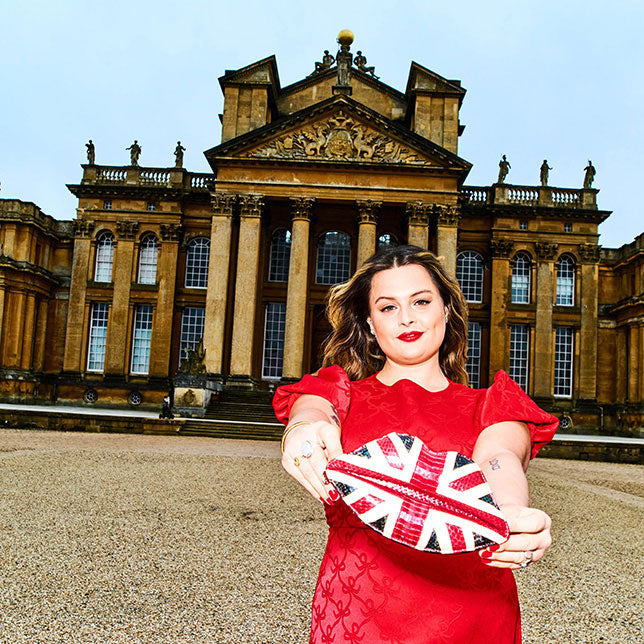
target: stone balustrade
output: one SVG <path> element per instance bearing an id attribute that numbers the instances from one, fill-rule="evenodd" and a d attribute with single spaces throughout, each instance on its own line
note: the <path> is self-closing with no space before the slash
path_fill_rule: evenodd
<path id="1" fill-rule="evenodd" d="M 468 203 L 475 206 L 484 205 L 494 205 L 533 206 L 560 208 L 597 210 L 596 197 L 598 190 L 594 189 L 572 189 L 547 186 L 524 186 L 505 184 L 495 184 L 491 187 L 471 186 L 463 186 L 462 193 L 467 199 Z"/>
<path id="2" fill-rule="evenodd" d="M 84 172 L 81 185 L 137 186 L 180 189 L 188 191 L 206 192 L 211 190 L 214 177 L 211 173 L 192 173 L 182 168 L 156 168 L 133 166 L 107 166 L 83 165 Z"/>

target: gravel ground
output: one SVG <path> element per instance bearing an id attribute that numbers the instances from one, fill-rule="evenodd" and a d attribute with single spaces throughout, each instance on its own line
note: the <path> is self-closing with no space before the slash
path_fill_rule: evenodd
<path id="1" fill-rule="evenodd" d="M 166 437 L 0 430 L 0 644 L 36 643 L 221 644 L 299 644 L 307 641 L 310 602 L 326 533 L 321 507 L 280 471 L 277 444 L 184 437 Z M 530 469 L 533 503 L 553 516 L 555 544 L 544 561 L 517 574 L 523 610 L 524 644 L 641 644 L 644 640 L 643 565 L 644 468 L 640 466 L 538 459 Z"/>

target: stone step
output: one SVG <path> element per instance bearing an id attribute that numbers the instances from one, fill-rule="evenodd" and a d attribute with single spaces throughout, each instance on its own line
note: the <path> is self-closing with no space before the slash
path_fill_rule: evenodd
<path id="1" fill-rule="evenodd" d="M 278 440 L 282 437 L 283 426 L 279 423 L 246 422 L 218 421 L 187 419 L 183 424 L 182 428 L 177 432 L 179 435 L 200 436 L 218 438 L 261 440 Z"/>

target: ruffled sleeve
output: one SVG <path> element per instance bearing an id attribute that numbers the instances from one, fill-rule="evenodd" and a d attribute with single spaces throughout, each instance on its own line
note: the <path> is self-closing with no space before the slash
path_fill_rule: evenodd
<path id="1" fill-rule="evenodd" d="M 525 393 L 517 383 L 501 370 L 495 376 L 494 384 L 486 390 L 479 404 L 478 417 L 479 432 L 485 428 L 496 423 L 507 421 L 518 421 L 527 423 L 531 436 L 531 458 L 534 458 L 539 450 L 552 439 L 559 425 L 559 420 L 536 405 Z"/>
<path id="2" fill-rule="evenodd" d="M 350 380 L 345 371 L 336 365 L 318 370 L 316 376 L 306 375 L 299 382 L 279 387 L 275 392 L 272 403 L 277 419 L 286 425 L 290 416 L 291 408 L 300 395 L 305 394 L 317 395 L 324 398 L 333 404 L 338 413 L 340 423 L 344 422 L 350 406 Z"/>

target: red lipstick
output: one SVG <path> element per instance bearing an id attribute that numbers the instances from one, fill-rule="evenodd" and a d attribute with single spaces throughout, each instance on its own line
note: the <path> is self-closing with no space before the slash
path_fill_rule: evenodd
<path id="1" fill-rule="evenodd" d="M 396 337 L 405 342 L 414 342 L 424 334 L 418 331 L 413 331 L 411 332 L 406 332 Z"/>

